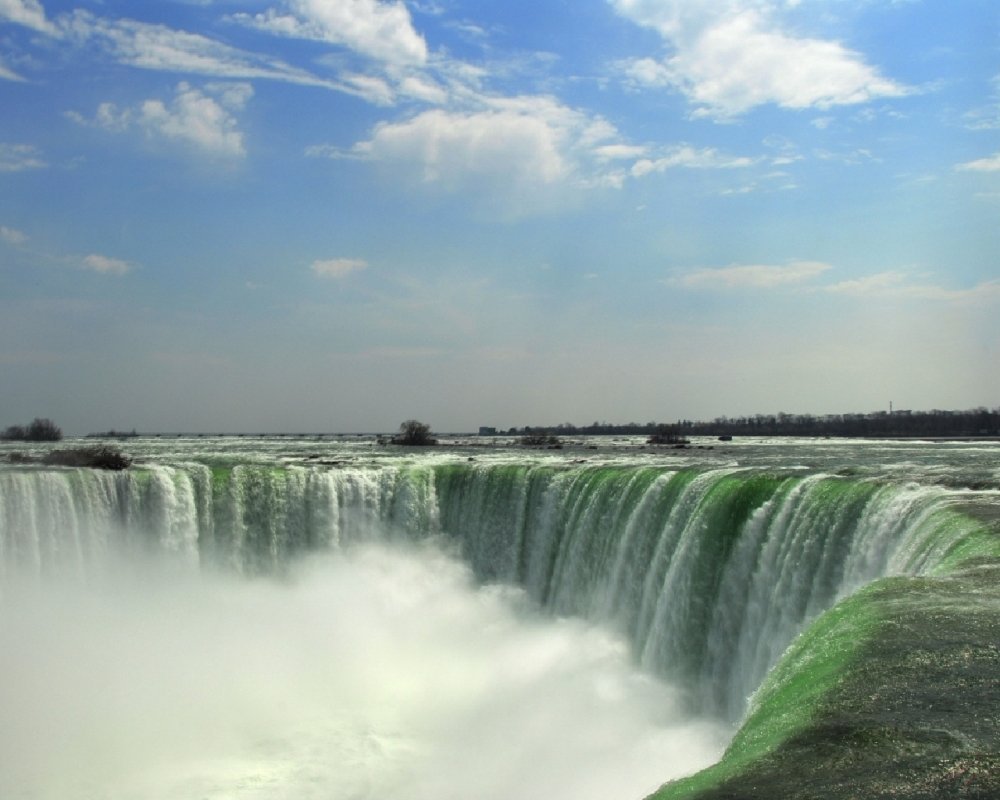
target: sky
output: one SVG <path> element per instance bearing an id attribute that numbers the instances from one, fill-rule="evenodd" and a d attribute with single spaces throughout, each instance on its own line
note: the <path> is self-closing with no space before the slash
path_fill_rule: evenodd
<path id="1" fill-rule="evenodd" d="M 1000 5 L 993 0 L 411 0 L 0 0 L 0 428 L 48 416 L 71 435 L 106 430 L 218 432 L 389 431 L 413 417 L 441 432 L 563 423 L 675 421 L 778 412 L 814 414 L 1000 406 Z"/>

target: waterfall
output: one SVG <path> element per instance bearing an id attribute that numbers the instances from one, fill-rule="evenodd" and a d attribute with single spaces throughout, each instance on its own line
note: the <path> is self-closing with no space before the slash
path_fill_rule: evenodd
<path id="1" fill-rule="evenodd" d="M 888 574 L 916 574 L 933 569 L 956 543 L 976 534 L 978 525 L 949 511 L 955 496 L 940 487 L 883 483 L 820 474 L 802 475 L 733 468 L 671 471 L 646 468 L 578 468 L 559 471 L 547 467 L 485 468 L 441 469 L 436 478 L 443 530 L 463 541 L 465 553 L 479 577 L 522 583 L 532 596 L 555 613 L 571 613 L 605 621 L 625 632 L 644 666 L 690 687 L 696 708 L 736 720 L 744 713 L 749 697 L 797 633 L 822 612 L 864 584 Z"/>
<path id="2" fill-rule="evenodd" d="M 748 698 L 796 634 L 834 602 L 880 576 L 930 571 L 977 528 L 949 511 L 956 495 L 942 488 L 827 475 L 739 468 L 673 470 L 641 466 L 451 465 L 338 469 L 250 464 L 219 466 L 185 463 L 112 473 L 82 469 L 15 469 L 0 471 L 0 573 L 65 571 L 81 575 L 111 549 L 154 551 L 175 560 L 253 574 L 278 570 L 296 554 L 389 537 L 418 539 L 440 534 L 457 542 L 479 581 L 518 584 L 552 614 L 581 616 L 611 625 L 629 639 L 642 665 L 688 688 L 695 708 L 734 720 L 743 714 Z"/>

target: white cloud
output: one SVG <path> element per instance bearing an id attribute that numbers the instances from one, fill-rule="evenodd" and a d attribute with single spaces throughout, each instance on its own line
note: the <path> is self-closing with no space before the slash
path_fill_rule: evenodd
<path id="1" fill-rule="evenodd" d="M 0 0 L 0 20 L 8 20 L 46 34 L 55 34 L 55 28 L 46 18 L 44 10 L 39 0 Z"/>
<path id="2" fill-rule="evenodd" d="M 0 226 L 0 239 L 1 239 L 9 244 L 16 245 L 24 244 L 27 240 L 27 236 L 22 232 L 16 229 Z"/>
<path id="3" fill-rule="evenodd" d="M 343 278 L 353 273 L 366 269 L 369 265 L 365 260 L 350 258 L 333 258 L 335 259 L 321 260 L 314 261 L 311 267 L 314 273 L 321 277 L 338 279 Z"/>
<path id="4" fill-rule="evenodd" d="M 182 82 L 177 88 L 176 96 L 169 106 L 158 100 L 148 100 L 142 104 L 139 122 L 149 133 L 184 142 L 211 154 L 229 157 L 245 156 L 243 133 L 237 130 L 237 122 L 230 112 L 242 109 L 252 93 L 252 88 L 244 83 L 238 88 L 226 87 L 214 98 Z"/>
<path id="5" fill-rule="evenodd" d="M 696 148 L 682 144 L 667 149 L 624 142 L 616 128 L 603 118 L 569 107 L 551 96 L 533 95 L 493 97 L 470 92 L 464 98 L 469 110 L 431 109 L 399 121 L 377 123 L 369 138 L 346 150 L 332 146 L 316 145 L 307 150 L 308 155 L 336 158 L 359 158 L 383 164 L 411 182 L 451 192 L 477 193 L 477 203 L 505 207 L 519 216 L 549 207 L 554 202 L 568 202 L 570 189 L 619 188 L 630 178 L 637 178 L 674 167 L 701 168 L 742 168 L 756 164 L 755 159 L 725 155 L 711 148 Z"/>
<path id="6" fill-rule="evenodd" d="M 832 268 L 829 264 L 811 261 L 795 261 L 785 265 L 734 265 L 722 268 L 704 268 L 692 271 L 669 281 L 670 284 L 697 289 L 724 289 L 751 288 L 768 289 L 803 283 L 816 277 Z"/>
<path id="7" fill-rule="evenodd" d="M 948 288 L 928 283 L 913 283 L 906 271 L 890 270 L 825 285 L 804 287 L 802 291 L 817 292 L 855 298 L 893 300 L 923 300 L 935 302 L 978 304 L 1000 301 L 1000 280 L 985 281 L 969 288 Z M 794 261 L 784 265 L 736 265 L 720 268 L 704 268 L 691 271 L 665 281 L 668 285 L 701 290 L 772 289 L 801 285 L 812 281 L 832 269 L 832 265 L 814 261 Z"/>
<path id="8" fill-rule="evenodd" d="M 688 145 L 679 145 L 663 156 L 653 159 L 642 159 L 634 163 L 631 168 L 631 176 L 640 177 L 656 172 L 663 172 L 668 169 L 680 167 L 691 168 L 741 168 L 750 167 L 755 163 L 754 159 L 746 157 L 734 157 L 721 154 L 713 148 L 705 148 L 697 149 Z"/>
<path id="9" fill-rule="evenodd" d="M 858 148 L 851 151 L 845 151 L 837 152 L 820 148 L 816 148 L 813 152 L 814 157 L 823 161 L 834 161 L 853 166 L 870 162 L 880 163 L 881 159 L 875 155 L 872 151 L 866 148 Z"/>
<path id="10" fill-rule="evenodd" d="M 594 148 L 594 155 L 601 161 L 630 160 L 640 158 L 646 155 L 650 149 L 646 146 L 638 145 L 632 145 L 621 143 L 615 143 L 599 146 Z"/>
<path id="11" fill-rule="evenodd" d="M 424 40 L 413 27 L 409 12 L 403 2 L 383 2 L 379 0 L 286 0 L 283 6 L 287 11 L 271 9 L 259 15 L 239 14 L 235 18 L 246 24 L 283 36 L 316 40 L 344 46 L 358 53 L 390 64 L 401 65 L 423 65 L 427 59 L 427 47 Z"/>
<path id="12" fill-rule="evenodd" d="M 97 254 L 92 254 L 87 256 L 81 261 L 84 268 L 104 274 L 125 274 L 131 269 L 131 265 L 126 261 Z"/>
<path id="13" fill-rule="evenodd" d="M 237 22 L 278 36 L 324 42 L 343 49 L 320 57 L 317 62 L 337 73 L 337 88 L 383 106 L 394 104 L 400 97 L 437 106 L 449 100 L 449 91 L 428 74 L 429 68 L 447 72 L 458 68 L 444 55 L 431 67 L 426 42 L 413 26 L 408 8 L 403 2 L 383 0 L 283 0 L 280 7 L 256 14 L 239 13 L 231 17 Z M 344 66 L 352 61 L 343 54 L 345 50 L 364 60 L 361 71 L 357 69 L 359 59 L 354 59 L 353 71 Z"/>
<path id="14" fill-rule="evenodd" d="M 101 19 L 87 11 L 79 9 L 58 19 L 60 28 L 68 37 L 83 41 L 96 41 L 119 62 L 138 68 L 161 71 L 190 73 L 232 79 L 268 79 L 335 89 L 355 93 L 351 88 L 323 80 L 307 72 L 290 66 L 281 61 L 240 50 L 201 35 L 172 29 L 166 26 L 125 19 Z"/>
<path id="15" fill-rule="evenodd" d="M 541 185 L 551 184 L 568 178 L 575 170 L 569 153 L 579 144 L 590 121 L 582 115 L 551 103 L 550 107 L 533 109 L 510 107 L 463 113 L 437 109 L 424 112 L 406 121 L 395 123 L 381 123 L 376 126 L 370 139 L 355 146 L 355 152 L 373 160 L 397 164 L 413 171 L 413 176 L 426 183 L 438 184 L 450 190 L 465 188 L 485 178 L 510 186 Z"/>
<path id="16" fill-rule="evenodd" d="M 1000 171 L 1000 151 L 991 156 L 960 164 L 956 166 L 956 170 L 967 171 L 992 172 Z"/>
<path id="17" fill-rule="evenodd" d="M 31 145 L 6 143 L 0 142 L 0 172 L 13 172 L 46 167 L 48 165 L 41 159 L 38 149 Z"/>
<path id="18" fill-rule="evenodd" d="M 386 4 L 372 0 L 337 0 L 331 4 L 313 0 L 295 0 L 292 4 L 297 15 L 278 14 L 236 15 L 233 19 L 275 34 L 340 42 L 356 52 L 379 61 L 388 76 L 373 75 L 347 71 L 335 80 L 292 66 L 275 57 L 244 51 L 202 35 L 135 20 L 102 18 L 80 8 L 57 19 L 59 33 L 74 42 L 95 43 L 119 63 L 142 69 L 193 74 L 228 79 L 264 79 L 324 88 L 360 97 L 379 106 L 395 103 L 397 88 L 400 94 L 429 102 L 439 102 L 447 95 L 429 79 L 411 73 L 426 61 L 426 46 L 409 25 L 409 14 L 401 3 Z"/>
<path id="19" fill-rule="evenodd" d="M 0 80 L 7 80 L 17 82 L 23 82 L 25 79 L 6 66 L 0 57 Z"/>
<path id="20" fill-rule="evenodd" d="M 449 97 L 447 91 L 430 78 L 412 75 L 404 78 L 398 87 L 401 94 L 431 104 L 439 105 L 445 103 Z"/>
<path id="21" fill-rule="evenodd" d="M 395 100 L 395 91 L 385 79 L 375 76 L 352 73 L 341 74 L 340 79 L 343 84 L 351 89 L 353 93 L 376 105 L 391 105 Z"/>
<path id="22" fill-rule="evenodd" d="M 887 271 L 855 279 L 841 282 L 823 287 L 823 291 L 830 293 L 865 298 L 902 299 L 914 299 L 944 302 L 976 303 L 983 302 L 1000 301 L 1000 280 L 987 281 L 966 289 L 952 289 L 932 284 L 919 284 L 909 283 L 907 274 L 900 271 Z"/>
<path id="23" fill-rule="evenodd" d="M 972 130 L 995 130 L 1000 129 L 1000 75 L 996 75 L 991 82 L 993 87 L 992 96 L 992 102 L 984 106 L 972 110 L 965 114 L 966 126 Z"/>
<path id="24" fill-rule="evenodd" d="M 329 144 L 310 145 L 305 150 L 305 155 L 309 157 L 326 158 L 337 160 L 359 160 L 364 157 L 353 150 L 346 150 L 335 145 Z"/>
<path id="25" fill-rule="evenodd" d="M 238 130 L 237 121 L 233 113 L 243 109 L 253 93 L 252 87 L 245 83 L 211 83 L 205 86 L 203 91 L 184 82 L 177 85 L 174 98 L 168 103 L 158 99 L 148 99 L 135 108 L 119 110 L 113 103 L 101 103 L 92 121 L 73 111 L 68 115 L 75 121 L 114 132 L 123 132 L 134 127 L 141 128 L 150 137 L 177 141 L 210 155 L 226 157 L 241 157 L 246 154 L 243 133 Z"/>
<path id="26" fill-rule="evenodd" d="M 866 102 L 878 97 L 894 97 L 906 94 L 908 89 L 882 76 L 861 57 L 838 42 L 792 35 L 783 31 L 779 20 L 781 4 L 764 0 L 736 0 L 708 3 L 680 0 L 609 0 L 618 13 L 642 26 L 656 30 L 670 46 L 673 54 L 660 61 L 649 58 L 634 59 L 621 65 L 628 80 L 636 86 L 678 88 L 698 107 L 694 114 L 723 118 L 739 115 L 759 105 L 770 104 L 792 109 L 821 108 Z"/>
<path id="27" fill-rule="evenodd" d="M 80 125 L 99 128 L 114 132 L 122 132 L 128 129 L 134 120 L 132 112 L 120 110 L 114 103 L 104 102 L 100 103 L 92 120 L 73 110 L 65 112 L 65 116 Z"/>
<path id="28" fill-rule="evenodd" d="M 632 84 L 643 87 L 653 87 L 660 88 L 669 86 L 673 83 L 674 77 L 673 72 L 660 62 L 650 58 L 642 58 L 621 62 L 620 66 Z"/>
<path id="29" fill-rule="evenodd" d="M 887 292 L 897 292 L 904 284 L 906 277 L 904 273 L 897 271 L 887 271 L 826 286 L 823 290 L 830 293 L 858 296 L 864 296 L 878 293 L 883 294 Z"/>

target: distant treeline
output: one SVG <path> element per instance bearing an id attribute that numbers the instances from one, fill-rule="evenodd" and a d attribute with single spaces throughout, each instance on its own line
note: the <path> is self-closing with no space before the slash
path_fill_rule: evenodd
<path id="1" fill-rule="evenodd" d="M 126 432 L 113 429 L 103 432 L 91 433 L 87 434 L 87 438 L 114 438 L 119 439 L 136 438 L 140 435 L 134 428 L 130 431 Z"/>
<path id="2" fill-rule="evenodd" d="M 719 417 L 709 421 L 680 420 L 669 426 L 683 436 L 783 436 L 890 437 L 945 437 L 1000 436 L 1000 407 L 992 410 L 982 407 L 963 411 L 908 411 L 817 415 L 780 413 L 773 415 L 759 415 L 740 417 Z M 652 435 L 664 426 L 657 422 L 617 424 L 596 422 L 587 426 L 576 426 L 566 422 L 553 427 L 537 427 L 511 428 L 507 433 L 511 435 Z"/>

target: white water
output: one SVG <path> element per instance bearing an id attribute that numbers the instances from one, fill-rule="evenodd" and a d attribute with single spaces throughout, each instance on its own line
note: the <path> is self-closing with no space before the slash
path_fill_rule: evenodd
<path id="1" fill-rule="evenodd" d="M 467 569 L 432 542 L 417 547 L 363 544 L 308 563 L 283 580 L 224 577 L 176 563 L 112 560 L 81 579 L 12 581 L 0 601 L 0 796 L 6 800 L 208 800 L 266 798 L 349 800 L 392 797 L 401 800 L 577 800 L 642 797 L 669 778 L 694 771 L 717 759 L 729 730 L 680 716 L 672 689 L 635 670 L 623 642 L 583 622 L 540 617 L 517 589 L 476 587 Z"/>

